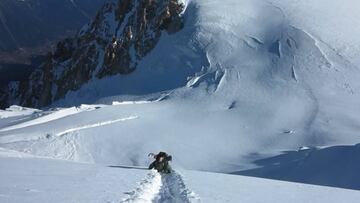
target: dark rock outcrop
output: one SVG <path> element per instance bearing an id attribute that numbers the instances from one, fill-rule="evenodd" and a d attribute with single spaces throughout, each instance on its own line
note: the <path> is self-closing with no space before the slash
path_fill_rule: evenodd
<path id="1" fill-rule="evenodd" d="M 93 21 L 83 28 L 76 37 L 67 39 L 58 43 L 55 51 L 49 54 L 45 63 L 31 75 L 29 79 L 16 84 L 12 83 L 5 89 L 0 92 L 0 101 L 2 107 L 14 104 L 31 107 L 42 107 L 50 104 L 54 101 L 62 98 L 70 91 L 75 91 L 91 79 L 96 78 L 101 78 L 117 74 L 127 74 L 131 73 L 136 69 L 138 61 L 140 60 L 155 47 L 160 38 L 163 31 L 170 33 L 176 32 L 182 28 L 183 22 L 180 15 L 185 7 L 177 0 L 122 0 L 117 3 L 107 3 L 103 7 L 97 14 Z"/>

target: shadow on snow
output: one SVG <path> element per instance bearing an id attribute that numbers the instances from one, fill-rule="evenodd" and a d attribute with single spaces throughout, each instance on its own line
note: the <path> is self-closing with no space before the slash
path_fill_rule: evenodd
<path id="1" fill-rule="evenodd" d="M 265 178 L 296 182 L 344 188 L 360 190 L 360 144 L 352 146 L 336 146 L 319 149 L 313 148 L 296 151 L 287 151 L 280 155 L 255 161 L 254 163 L 261 167 L 259 168 L 242 171 L 233 172 L 232 174 L 251 176 Z"/>

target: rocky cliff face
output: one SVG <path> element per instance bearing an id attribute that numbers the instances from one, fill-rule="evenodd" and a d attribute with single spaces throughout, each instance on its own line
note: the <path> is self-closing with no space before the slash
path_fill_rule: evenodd
<path id="1" fill-rule="evenodd" d="M 136 69 L 138 61 L 154 48 L 159 40 L 163 31 L 170 33 L 174 33 L 182 28 L 183 24 L 180 14 L 185 7 L 177 0 L 122 0 L 117 3 L 107 3 L 103 7 L 97 14 L 93 21 L 83 28 L 76 37 L 67 39 L 58 43 L 55 51 L 49 54 L 46 62 L 42 65 L 40 69 L 33 73 L 28 80 L 9 84 L 8 87 L 0 91 L 0 102 L 2 107 L 12 104 L 18 104 L 23 106 L 36 107 L 40 107 L 48 105 L 52 102 L 64 97 L 70 91 L 78 90 L 85 83 L 94 78 L 101 78 L 117 74 L 129 74 Z"/>

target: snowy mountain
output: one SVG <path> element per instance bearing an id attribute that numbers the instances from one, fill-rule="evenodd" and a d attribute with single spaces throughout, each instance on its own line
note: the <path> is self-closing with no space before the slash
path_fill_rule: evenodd
<path id="1" fill-rule="evenodd" d="M 0 173 L 1 177 L 10 177 L 7 182 L 15 181 L 31 191 L 48 191 L 46 179 L 40 180 L 36 185 L 17 179 L 20 174 L 34 178 L 22 169 L 25 164 L 40 173 L 51 174 L 55 180 L 64 176 L 60 173 L 53 174 L 51 167 L 65 167 L 78 180 L 58 182 L 58 188 L 76 183 L 77 188 L 92 182 L 100 182 L 110 189 L 93 202 L 117 201 L 142 202 L 156 201 L 170 195 L 181 198 L 184 190 L 190 199 L 179 201 L 233 202 L 357 202 L 360 188 L 359 136 L 360 110 L 359 84 L 360 70 L 358 34 L 360 26 L 357 22 L 360 5 L 354 0 L 341 1 L 279 0 L 203 0 L 183 1 L 184 7 L 176 1 L 166 0 L 153 2 L 140 0 L 127 5 L 124 1 L 104 6 L 95 21 L 86 26 L 75 38 L 59 43 L 57 51 L 51 55 L 49 63 L 29 80 L 22 83 L 11 83 L 6 94 L 6 105 L 48 106 L 42 110 L 13 106 L 0 112 L 0 146 L 3 156 L 0 161 L 10 167 Z M 149 164 L 148 152 L 166 151 L 174 157 L 172 165 L 177 172 L 168 178 L 140 169 Z M 314 186 L 239 176 L 244 175 L 319 185 Z M 81 203 L 89 200 L 82 199 L 87 190 L 77 193 Z M 147 176 L 137 190 L 134 183 Z M 104 191 L 94 185 L 94 195 Z M 70 198 L 71 193 L 63 189 L 60 193 Z M 24 194 L 26 190 L 14 189 L 14 193 Z M 31 198 L 43 198 L 44 196 L 32 194 Z M 15 195 L 9 195 L 10 201 L 15 202 Z M 62 162 L 57 159 L 88 164 Z M 120 8 L 129 12 L 115 12 Z M 150 15 L 147 11 L 153 11 L 158 15 Z M 78 175 L 83 169 L 89 173 Z M 103 166 L 118 166 L 121 168 L 109 168 Z M 118 14 L 123 20 L 114 18 Z M 81 36 L 90 36 L 81 40 Z M 239 174 L 228 175 L 218 173 Z"/>
<path id="2" fill-rule="evenodd" d="M 9 85 L 8 89 L 3 90 L 3 95 L 0 95 L 0 102 L 4 105 L 17 103 L 23 106 L 42 107 L 51 104 L 52 102 L 62 98 L 71 90 L 77 90 L 85 83 L 92 79 L 98 79 L 117 74 L 128 74 L 132 72 L 136 69 L 138 61 L 142 59 L 146 54 L 154 48 L 162 34 L 162 30 L 172 33 L 181 29 L 183 23 L 179 15 L 183 10 L 183 4 L 175 0 L 149 1 L 134 1 L 128 0 L 115 3 L 107 3 L 103 7 L 97 14 L 93 21 L 83 28 L 75 38 L 67 39 L 58 43 L 55 52 L 49 55 L 42 67 L 31 74 L 29 79 L 21 82 L 15 82 Z"/>

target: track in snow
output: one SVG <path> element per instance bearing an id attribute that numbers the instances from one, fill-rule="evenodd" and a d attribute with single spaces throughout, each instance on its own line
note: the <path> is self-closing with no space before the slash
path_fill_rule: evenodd
<path id="1" fill-rule="evenodd" d="M 57 133 L 56 135 L 58 136 L 62 136 L 69 133 L 76 131 L 92 128 L 98 127 L 106 125 L 109 125 L 115 123 L 124 121 L 131 120 L 138 118 L 137 116 L 131 116 L 129 117 L 116 119 L 114 120 L 110 120 L 97 123 L 91 124 L 86 125 L 78 127 L 68 129 L 62 132 Z"/>
<path id="2" fill-rule="evenodd" d="M 155 171 L 151 171 L 135 190 L 127 193 L 128 197 L 121 202 L 124 203 L 189 203 L 200 202 L 199 197 L 193 192 L 187 188 L 180 174 L 174 172 L 170 174 L 166 174 L 162 175 Z"/>

